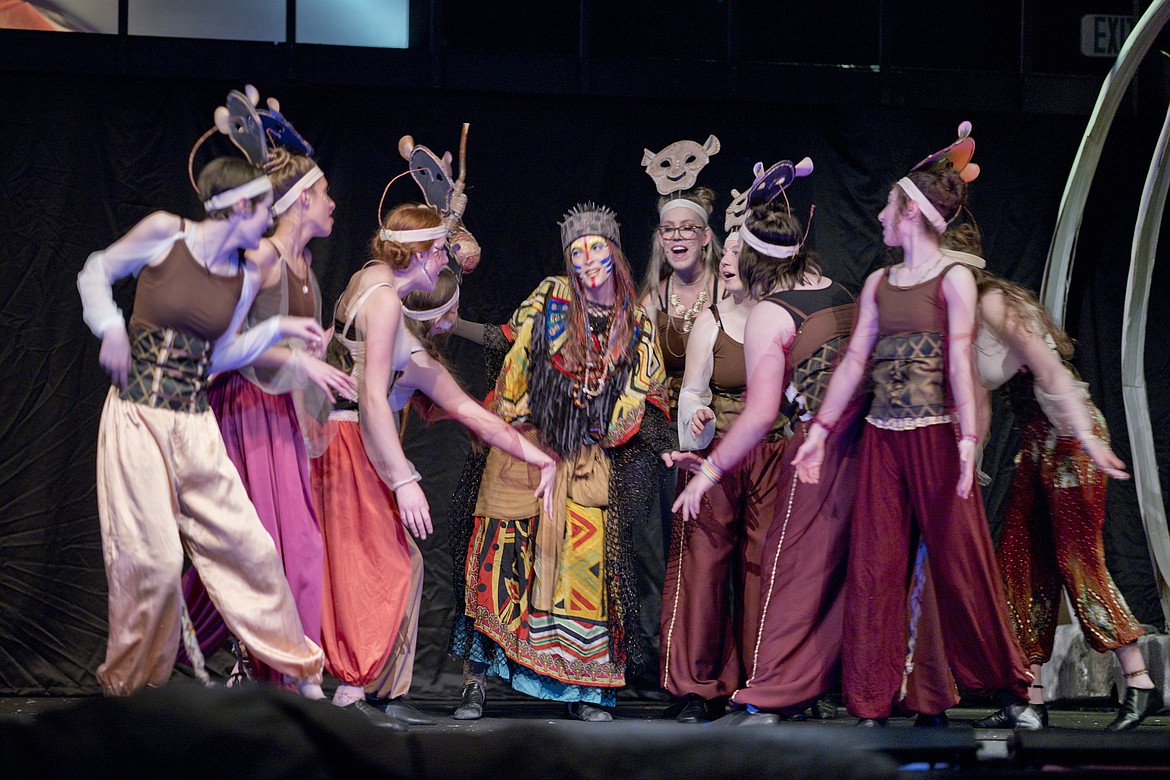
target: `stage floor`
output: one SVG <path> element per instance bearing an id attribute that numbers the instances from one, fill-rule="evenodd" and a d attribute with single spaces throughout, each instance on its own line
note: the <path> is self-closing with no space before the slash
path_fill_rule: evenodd
<path id="1" fill-rule="evenodd" d="M 489 698 L 482 721 L 456 721 L 449 716 L 455 700 L 414 700 L 415 705 L 438 720 L 435 726 L 414 727 L 406 734 L 389 734 L 340 720 L 364 745 L 384 743 L 387 756 L 401 750 L 411 763 L 410 777 L 451 777 L 452 766 L 485 763 L 458 776 L 497 776 L 501 767 L 514 768 L 513 777 L 670 778 L 744 776 L 741 771 L 758 763 L 768 777 L 1030 777 L 1062 770 L 1081 777 L 1170 776 L 1170 715 L 1153 716 L 1135 733 L 1116 735 L 1101 731 L 1115 713 L 1101 701 L 1050 708 L 1050 727 L 1042 732 L 1016 735 L 1009 731 L 973 729 L 969 722 L 990 713 L 988 708 L 957 707 L 949 711 L 950 728 L 915 728 L 911 719 L 893 718 L 885 729 L 858 729 L 842 707 L 836 720 L 785 722 L 775 726 L 737 727 L 716 722 L 685 726 L 660 717 L 664 705 L 619 700 L 614 723 L 588 724 L 565 719 L 563 704 Z M 275 701 L 285 720 L 293 710 L 332 722 L 339 713 L 322 705 L 307 707 L 292 696 L 214 691 L 206 697 L 197 686 L 178 684 L 151 693 L 170 698 L 135 711 L 132 730 L 153 731 L 158 727 L 159 707 L 174 709 L 176 703 L 218 701 L 220 709 L 193 714 L 191 732 L 215 732 L 218 740 L 234 741 L 234 735 L 207 720 L 250 718 L 258 699 L 270 709 Z M 39 721 L 51 729 L 76 733 L 80 712 L 104 713 L 101 697 L 0 697 L 0 726 L 19 724 L 35 733 Z M 116 721 L 122 709 L 101 716 Z M 93 743 L 109 740 L 102 731 Z M 549 752 L 558 757 L 550 766 Z M 310 735 L 305 741 L 322 744 Z"/>

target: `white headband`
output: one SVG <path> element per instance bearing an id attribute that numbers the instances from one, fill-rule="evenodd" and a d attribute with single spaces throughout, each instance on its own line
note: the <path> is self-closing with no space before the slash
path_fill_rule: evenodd
<path id="1" fill-rule="evenodd" d="M 274 205 L 273 209 L 276 216 L 281 215 L 291 207 L 299 195 L 325 176 L 323 171 L 315 165 L 297 181 L 292 186 Z"/>
<path id="2" fill-rule="evenodd" d="M 945 259 L 954 260 L 973 268 L 982 269 L 986 268 L 986 262 L 984 258 L 975 254 L 957 250 L 947 249 L 941 249 L 940 252 Z"/>
<path id="3" fill-rule="evenodd" d="M 441 317 L 446 314 L 459 304 L 460 292 L 460 288 L 457 286 L 453 295 L 448 301 L 441 305 L 432 309 L 415 311 L 410 309 L 404 305 L 402 307 L 403 313 L 408 317 L 414 320 L 424 322 L 432 321 Z"/>
<path id="4" fill-rule="evenodd" d="M 389 230 L 385 228 L 380 229 L 379 234 L 382 240 L 400 243 L 408 243 L 439 239 L 448 236 L 448 230 L 443 224 L 429 228 L 405 230 Z"/>
<path id="5" fill-rule="evenodd" d="M 692 210 L 701 217 L 704 226 L 708 225 L 708 215 L 705 209 L 699 204 L 691 200 L 684 198 L 669 200 L 660 210 L 660 218 L 667 210 L 678 207 L 684 207 Z"/>
<path id="6" fill-rule="evenodd" d="M 272 185 L 267 176 L 261 176 L 246 183 L 219 193 L 204 201 L 204 206 L 207 213 L 230 207 L 240 200 L 252 198 L 272 190 Z"/>
<path id="7" fill-rule="evenodd" d="M 945 232 L 947 227 L 947 222 L 941 215 L 937 209 L 925 196 L 909 178 L 903 177 L 897 183 L 910 198 L 918 204 L 922 213 L 937 233 L 941 234 Z"/>
<path id="8" fill-rule="evenodd" d="M 738 233 L 741 240 L 749 246 L 762 254 L 776 258 L 787 258 L 795 256 L 801 250 L 802 244 L 786 246 L 780 246 L 768 243 L 753 234 L 745 224 L 739 228 Z"/>

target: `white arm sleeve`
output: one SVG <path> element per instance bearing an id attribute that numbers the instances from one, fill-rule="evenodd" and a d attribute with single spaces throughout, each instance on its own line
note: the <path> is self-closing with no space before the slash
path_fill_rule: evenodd
<path id="1" fill-rule="evenodd" d="M 271 346 L 277 343 L 281 337 L 279 316 L 273 316 L 240 334 L 241 329 L 260 286 L 260 273 L 253 264 L 245 264 L 243 288 L 230 325 L 223 335 L 217 340 L 212 355 L 210 373 L 219 373 L 235 369 L 250 363 Z"/>
<path id="2" fill-rule="evenodd" d="M 113 300 L 112 286 L 116 280 L 139 273 L 142 268 L 169 250 L 176 240 L 180 240 L 184 234 L 180 231 L 169 234 L 162 238 L 139 238 L 140 233 L 138 227 L 106 249 L 91 253 L 77 279 L 77 284 L 83 307 L 83 319 L 95 335 L 100 339 L 108 328 L 118 325 L 125 327 L 124 315 Z"/>
<path id="3" fill-rule="evenodd" d="M 713 348 L 718 335 L 718 328 L 710 311 L 704 311 L 695 321 L 688 341 L 683 382 L 679 398 L 677 426 L 681 450 L 699 450 L 709 445 L 713 439 L 715 431 L 715 420 L 707 422 L 699 436 L 693 437 L 690 430 L 691 420 L 695 412 L 709 405 L 712 399 L 710 384 L 713 368 Z"/>

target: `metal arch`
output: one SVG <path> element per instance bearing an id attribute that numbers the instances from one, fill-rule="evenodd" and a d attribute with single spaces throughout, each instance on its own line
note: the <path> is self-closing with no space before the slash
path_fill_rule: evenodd
<path id="1" fill-rule="evenodd" d="M 1073 256 L 1089 190 L 1092 183 L 1105 141 L 1119 105 L 1138 68 L 1170 15 L 1170 0 L 1155 0 L 1141 17 L 1124 43 L 1116 61 L 1105 79 L 1074 160 L 1072 169 L 1061 199 L 1053 238 L 1048 255 L 1041 293 L 1042 302 L 1058 323 L 1064 324 Z"/>
<path id="2" fill-rule="evenodd" d="M 1154 568 L 1164 617 L 1170 623 L 1170 532 L 1167 527 L 1152 436 L 1152 430 L 1144 374 L 1144 351 L 1149 293 L 1156 247 L 1170 178 L 1167 168 L 1167 151 L 1170 140 L 1170 116 L 1169 112 L 1145 182 L 1134 238 L 1123 318 L 1122 369 L 1123 373 L 1123 399 L 1131 444 L 1138 501 Z M 1155 0 L 1139 19 L 1105 80 L 1080 145 L 1061 200 L 1055 231 L 1047 260 L 1041 296 L 1045 305 L 1059 323 L 1064 323 L 1075 246 L 1088 195 L 1110 126 L 1132 78 L 1170 16 L 1170 0 Z"/>
<path id="3" fill-rule="evenodd" d="M 1144 370 L 1144 355 L 1150 290 L 1162 218 L 1170 181 L 1170 115 L 1168 110 L 1144 186 L 1134 235 L 1123 316 L 1123 336 L 1121 350 L 1123 397 L 1127 420 L 1145 421 L 1144 425 L 1128 425 L 1137 495 L 1155 573 L 1164 619 L 1170 625 L 1170 537 L 1160 484 Z"/>

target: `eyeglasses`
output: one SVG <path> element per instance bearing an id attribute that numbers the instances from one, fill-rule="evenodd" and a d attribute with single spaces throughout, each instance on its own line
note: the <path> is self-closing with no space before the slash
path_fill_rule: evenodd
<path id="1" fill-rule="evenodd" d="M 685 224 L 680 226 L 664 225 L 659 225 L 656 229 L 659 236 L 665 239 L 668 239 L 676 236 L 684 240 L 690 240 L 695 238 L 706 229 L 705 227 L 692 224 Z"/>

